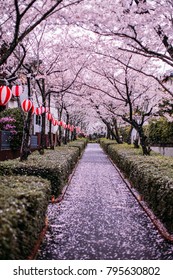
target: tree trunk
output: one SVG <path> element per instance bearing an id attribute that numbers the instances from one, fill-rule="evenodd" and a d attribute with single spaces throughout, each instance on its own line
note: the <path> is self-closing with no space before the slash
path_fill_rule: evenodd
<path id="1" fill-rule="evenodd" d="M 49 130 L 48 135 L 49 141 L 49 145 L 51 149 L 54 149 L 54 146 L 52 140 L 52 124 L 50 120 L 49 123 Z M 50 113 L 50 100 L 51 102 L 50 98 L 51 96 L 49 93 L 48 103 L 49 111 Z"/>
<path id="2" fill-rule="evenodd" d="M 31 134 L 32 122 L 32 110 L 30 110 L 27 114 L 27 115 L 24 120 L 24 125 L 23 132 L 22 143 L 20 151 L 20 161 L 22 161 L 27 160 L 29 155 L 31 154 L 30 145 Z M 27 80 L 28 88 L 28 97 L 30 100 L 31 95 L 30 84 L 30 79 L 28 76 Z"/>
<path id="3" fill-rule="evenodd" d="M 42 120 L 41 135 L 41 139 L 40 143 L 39 152 L 40 154 L 44 154 L 44 149 L 47 148 L 46 141 L 45 131 L 46 119 L 46 115 L 44 112 L 42 115 Z M 42 103 L 43 107 L 46 107 L 46 102 L 45 87 L 45 82 L 43 78 L 42 80 Z"/>
<path id="4" fill-rule="evenodd" d="M 117 142 L 117 143 L 121 144 L 122 143 L 122 139 L 120 139 L 119 131 L 118 128 L 117 121 L 114 117 L 113 119 L 113 123 L 115 131 L 114 136 L 115 134 L 115 138 Z"/>
<path id="5" fill-rule="evenodd" d="M 110 130 L 108 125 L 106 125 L 107 131 L 107 133 L 106 138 L 109 139 L 110 139 Z"/>
<path id="6" fill-rule="evenodd" d="M 76 130 L 75 128 L 72 132 L 71 130 L 71 141 L 73 141 L 77 139 L 76 134 Z"/>
<path id="7" fill-rule="evenodd" d="M 59 146 L 61 146 L 62 140 L 62 130 L 61 126 L 59 126 L 58 131 L 58 141 L 57 141 Z"/>
<path id="8" fill-rule="evenodd" d="M 65 133 L 64 142 L 65 146 L 68 142 L 69 140 L 69 130 L 67 129 L 65 129 Z M 68 126 L 69 122 L 69 115 L 70 114 L 66 113 L 67 118 L 66 119 L 66 123 Z"/>
<path id="9" fill-rule="evenodd" d="M 112 137 L 112 139 L 115 139 L 119 145 L 120 144 L 123 142 L 120 140 L 119 134 L 115 133 L 117 132 L 115 131 L 114 130 L 111 126 L 110 123 L 107 123 L 107 126 L 109 130 L 109 132 Z"/>
<path id="10" fill-rule="evenodd" d="M 131 142 L 131 135 L 133 128 L 132 124 L 127 138 L 127 142 L 130 146 Z"/>
<path id="11" fill-rule="evenodd" d="M 142 127 L 141 126 L 138 130 L 139 135 L 140 139 L 140 144 L 142 148 L 143 154 L 144 155 L 150 155 L 151 150 L 147 140 L 147 136 L 145 135 Z"/>
<path id="12" fill-rule="evenodd" d="M 22 161 L 27 160 L 29 155 L 31 154 L 30 143 L 31 135 L 32 119 L 32 113 L 30 110 L 27 115 L 25 119 L 23 133 L 22 143 L 20 153 L 20 161 Z"/>

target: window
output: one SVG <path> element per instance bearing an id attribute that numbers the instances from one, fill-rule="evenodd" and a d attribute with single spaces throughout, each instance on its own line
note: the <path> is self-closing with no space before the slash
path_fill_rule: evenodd
<path id="1" fill-rule="evenodd" d="M 40 115 L 36 115 L 36 125 L 39 125 L 40 127 L 41 123 L 41 116 Z"/>

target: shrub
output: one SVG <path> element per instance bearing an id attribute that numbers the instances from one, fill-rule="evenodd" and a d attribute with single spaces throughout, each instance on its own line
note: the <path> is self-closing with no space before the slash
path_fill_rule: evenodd
<path id="1" fill-rule="evenodd" d="M 122 137 L 123 142 L 129 143 L 130 145 L 131 141 L 131 135 L 132 127 L 129 125 L 122 127 L 119 128 L 119 132 Z"/>
<path id="2" fill-rule="evenodd" d="M 148 126 L 148 134 L 149 140 L 151 143 L 152 144 L 162 144 L 160 145 L 169 144 L 173 144 L 173 122 L 169 122 L 166 118 L 163 117 L 159 119 L 155 119 L 151 120 Z"/>
<path id="3" fill-rule="evenodd" d="M 77 141 L 71 142 L 67 145 L 70 147 L 75 147 L 79 149 L 79 152 L 80 156 L 83 150 L 84 150 L 87 143 L 87 141 L 79 140 L 75 140 Z"/>
<path id="4" fill-rule="evenodd" d="M 106 139 L 102 138 L 101 140 L 100 138 L 100 144 L 106 152 L 107 154 L 108 150 L 109 145 L 116 144 L 118 143 L 114 140 Z"/>
<path id="5" fill-rule="evenodd" d="M 1 176 L 0 179 L 0 259 L 11 259 L 15 260 L 20 259 L 26 259 L 29 255 L 44 225 L 46 211 L 48 203 L 50 196 L 50 182 L 41 178 L 24 176 Z"/>
<path id="6" fill-rule="evenodd" d="M 55 150 L 45 150 L 44 156 L 39 154 L 38 151 L 33 152 L 27 161 L 20 162 L 19 159 L 10 160 L 6 161 L 0 162 L 0 175 L 32 175 L 41 177 L 50 180 L 51 184 L 51 191 L 53 195 L 58 195 L 61 191 L 68 178 L 68 176 L 71 172 L 77 161 L 79 156 L 79 149 L 75 147 L 70 147 L 56 147 Z"/>
<path id="7" fill-rule="evenodd" d="M 17 108 L 10 108 L 0 112 L 0 119 L 6 119 L 6 126 L 4 125 L 0 125 L 0 128 L 4 130 L 7 130 L 12 132 L 9 140 L 10 141 L 10 145 L 13 150 L 19 149 L 21 145 L 22 140 L 23 128 L 23 119 L 20 110 Z M 11 129 L 10 127 L 11 125 Z"/>
<path id="8" fill-rule="evenodd" d="M 164 157 L 160 155 L 153 152 L 152 151 L 151 156 L 143 156 L 141 148 L 137 150 L 130 146 L 126 144 L 120 145 L 116 145 L 109 145 L 108 149 L 108 153 L 111 158 L 130 180 L 134 187 L 138 190 L 155 214 L 163 223 L 169 232 L 173 233 L 173 219 L 172 221 L 173 213 L 173 158 L 168 157 Z"/>

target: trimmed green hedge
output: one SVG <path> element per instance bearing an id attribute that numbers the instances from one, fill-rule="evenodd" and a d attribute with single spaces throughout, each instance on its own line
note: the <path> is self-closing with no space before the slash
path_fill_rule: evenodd
<path id="1" fill-rule="evenodd" d="M 173 233 L 173 158 L 169 157 L 165 157 L 160 155 L 153 152 L 152 151 L 151 156 L 142 156 L 142 149 L 134 149 L 133 146 L 125 144 L 115 145 L 109 145 L 108 149 L 108 153 L 111 158 L 130 180 L 135 188 L 138 190 L 155 214 L 163 223 L 170 233 Z M 104 148 L 104 145 L 101 146 Z"/>
<path id="2" fill-rule="evenodd" d="M 11 160 L 0 162 L 0 175 L 32 175 L 41 177 L 47 179 L 51 181 L 51 187 L 53 195 L 58 195 L 61 191 L 62 188 L 66 182 L 70 173 L 71 173 L 78 159 L 79 155 L 79 149 L 75 147 L 56 147 L 55 150 L 45 150 L 45 154 L 41 155 L 36 151 L 32 153 L 29 157 L 27 161 L 20 162 L 19 159 Z"/>
<path id="3" fill-rule="evenodd" d="M 101 138 L 99 142 L 101 146 L 102 146 L 106 153 L 108 152 L 108 149 L 109 145 L 116 144 L 117 144 L 116 140 L 112 140 L 103 138 Z"/>
<path id="4" fill-rule="evenodd" d="M 82 140 L 78 140 L 71 142 L 67 145 L 70 147 L 75 147 L 79 149 L 79 153 L 81 156 L 82 151 L 85 149 L 87 142 Z"/>
<path id="5" fill-rule="evenodd" d="M 30 254 L 37 239 L 39 234 L 44 226 L 45 216 L 46 211 L 50 197 L 50 182 L 41 178 L 34 177 L 30 176 L 0 176 L 0 260 L 11 259 L 15 260 L 20 259 L 26 259 Z"/>

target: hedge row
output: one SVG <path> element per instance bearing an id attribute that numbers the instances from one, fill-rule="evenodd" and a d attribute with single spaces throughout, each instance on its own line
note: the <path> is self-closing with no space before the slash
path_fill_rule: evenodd
<path id="1" fill-rule="evenodd" d="M 151 156 L 142 156 L 142 150 L 138 149 L 134 149 L 133 146 L 125 144 L 113 144 L 108 146 L 107 150 L 110 157 L 129 179 L 142 196 L 154 213 L 162 222 L 170 233 L 173 233 L 173 158 L 169 157 L 165 157 L 160 155 L 153 152 L 152 151 Z M 101 144 L 104 149 L 103 142 L 102 140 Z"/>
<path id="2" fill-rule="evenodd" d="M 116 144 L 117 144 L 116 140 L 104 139 L 101 138 L 100 141 L 99 141 L 102 147 L 105 151 L 107 153 L 108 153 L 108 149 L 109 145 Z"/>
<path id="3" fill-rule="evenodd" d="M 0 176 L 0 245 L 0 259 L 14 259 L 25 259 L 30 254 L 33 247 L 37 239 L 39 234 L 44 226 L 45 214 L 50 196 L 50 182 L 41 178 L 34 177 L 30 176 Z"/>
<path id="4" fill-rule="evenodd" d="M 80 139 L 82 140 L 77 140 L 69 143 L 68 146 L 71 147 L 75 147 L 79 149 L 79 154 L 81 155 L 82 152 L 85 148 L 87 144 L 87 140 L 85 139 Z"/>
<path id="5" fill-rule="evenodd" d="M 66 146 L 67 147 L 58 147 L 53 150 L 46 150 L 44 155 L 41 155 L 36 151 L 32 153 L 27 161 L 21 162 L 17 159 L 0 162 L 0 175 L 27 175 L 38 176 L 50 180 L 51 184 L 51 189 L 52 195 L 56 195 L 56 196 L 60 193 L 62 188 L 66 182 L 68 177 L 76 163 L 80 154 L 78 148 L 74 147 L 70 147 Z"/>
<path id="6" fill-rule="evenodd" d="M 41 155 L 36 151 L 31 155 L 27 161 L 21 162 L 17 159 L 0 162 L 0 259 L 25 259 L 30 254 L 36 240 L 44 225 L 46 211 L 51 195 L 58 195 L 61 191 L 74 167 L 80 155 L 86 144 L 85 141 L 81 140 L 79 141 L 75 141 L 64 147 L 56 147 L 55 150 L 45 150 L 45 154 Z"/>

